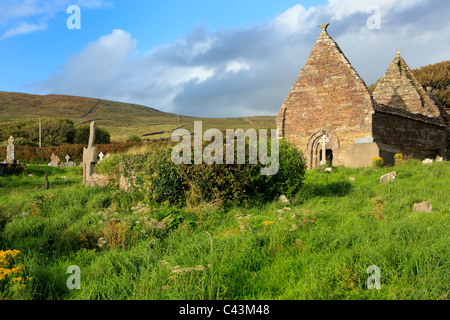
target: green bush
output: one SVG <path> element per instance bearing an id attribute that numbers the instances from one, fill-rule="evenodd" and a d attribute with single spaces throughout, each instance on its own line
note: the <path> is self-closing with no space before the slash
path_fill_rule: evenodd
<path id="1" fill-rule="evenodd" d="M 288 198 L 299 192 L 303 182 L 307 166 L 306 161 L 301 151 L 298 150 L 294 145 L 283 138 L 279 140 L 279 170 L 275 175 L 269 176 L 258 176 L 257 181 L 257 188 L 269 199 L 282 194 L 286 195 Z"/>
<path id="2" fill-rule="evenodd" d="M 126 154 L 100 165 L 99 170 L 105 173 L 117 176 L 123 175 L 132 181 L 137 191 L 145 195 L 148 200 L 162 203 L 196 205 L 203 202 L 207 203 L 216 202 L 223 204 L 240 202 L 245 204 L 252 200 L 271 200 L 280 195 L 292 196 L 299 191 L 303 181 L 306 168 L 305 160 L 301 152 L 292 144 L 283 139 L 279 143 L 279 169 L 276 174 L 267 176 L 261 175 L 262 164 L 226 164 L 226 155 L 224 151 L 224 164 L 184 164 L 178 165 L 174 164 L 171 158 L 171 148 L 167 147 L 153 150 L 143 154 Z M 248 143 L 246 151 L 248 157 Z"/>
<path id="3" fill-rule="evenodd" d="M 135 135 L 130 136 L 129 138 L 127 138 L 126 142 L 142 142 L 142 140 L 139 136 Z"/>
<path id="4" fill-rule="evenodd" d="M 90 131 L 90 126 L 88 125 L 82 125 L 84 126 L 79 126 L 75 127 L 74 134 L 73 143 L 87 145 L 89 141 Z M 97 127 L 95 129 L 95 139 L 94 143 L 97 144 L 109 144 L 110 142 L 110 136 L 109 132 L 104 129 Z"/>

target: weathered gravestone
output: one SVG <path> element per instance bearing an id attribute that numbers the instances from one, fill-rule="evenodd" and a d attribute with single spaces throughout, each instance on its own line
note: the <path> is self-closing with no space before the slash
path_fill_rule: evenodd
<path id="1" fill-rule="evenodd" d="M 52 153 L 51 160 L 48 164 L 48 166 L 58 167 L 59 166 L 60 158 L 54 154 L 53 155 Z"/>
<path id="2" fill-rule="evenodd" d="M 83 149 L 83 184 L 87 185 L 86 184 L 88 178 L 91 177 L 94 172 L 94 168 L 97 162 L 97 149 L 94 145 L 95 137 L 95 121 L 92 121 L 90 127 L 90 133 L 88 147 Z"/>
<path id="3" fill-rule="evenodd" d="M 66 158 L 66 162 L 63 164 L 61 165 L 64 167 L 73 167 L 77 165 L 74 162 L 70 161 L 69 162 L 70 156 L 68 155 L 66 155 L 65 160 Z"/>
<path id="4" fill-rule="evenodd" d="M 44 190 L 48 190 L 49 188 L 49 183 L 48 176 L 49 175 L 45 174 L 45 177 L 44 186 L 40 189 Z"/>
<path id="5" fill-rule="evenodd" d="M 428 213 L 432 212 L 433 207 L 432 206 L 428 201 L 425 201 L 421 203 L 415 203 L 413 209 L 414 212 L 424 212 Z"/>
<path id="6" fill-rule="evenodd" d="M 395 180 L 397 173 L 398 172 L 395 171 L 388 173 L 380 177 L 380 183 L 383 184 L 390 182 L 395 182 Z"/>
<path id="7" fill-rule="evenodd" d="M 7 155 L 5 163 L 8 164 L 17 164 L 17 162 L 15 158 L 15 149 L 14 142 L 15 140 L 13 136 L 10 136 L 8 140 L 7 153 Z"/>
<path id="8" fill-rule="evenodd" d="M 99 161 L 100 161 L 104 158 L 104 154 L 101 152 L 100 151 L 99 157 Z"/>

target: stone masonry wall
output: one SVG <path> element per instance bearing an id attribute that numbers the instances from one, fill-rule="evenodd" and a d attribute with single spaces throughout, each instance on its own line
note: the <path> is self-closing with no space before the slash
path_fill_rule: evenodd
<path id="1" fill-rule="evenodd" d="M 312 143 L 311 139 L 319 137 L 321 131 L 335 138 L 333 153 L 333 165 L 343 165 L 345 151 L 357 138 L 372 137 L 372 115 L 374 111 L 373 106 L 374 102 L 366 86 L 333 39 L 323 29 L 306 63 L 280 110 L 277 120 L 277 127 L 285 138 L 304 152 L 308 159 L 311 157 L 309 147 Z"/>
<path id="2" fill-rule="evenodd" d="M 401 150 L 404 155 L 409 155 L 419 159 L 423 159 L 428 157 L 435 158 L 437 154 L 446 157 L 447 138 L 446 127 L 423 121 L 412 119 L 398 115 L 381 112 L 376 112 L 373 117 L 373 135 L 376 142 L 396 146 Z"/>

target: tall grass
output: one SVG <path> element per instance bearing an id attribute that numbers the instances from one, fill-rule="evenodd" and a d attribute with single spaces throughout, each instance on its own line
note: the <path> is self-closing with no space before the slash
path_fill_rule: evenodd
<path id="1" fill-rule="evenodd" d="M 450 204 L 449 191 L 450 165 L 446 162 L 425 166 L 411 159 L 395 169 L 398 173 L 395 183 L 381 185 L 378 178 L 394 168 L 374 168 L 348 169 L 337 166 L 330 175 L 319 170 L 308 170 L 303 188 L 287 205 L 276 201 L 243 208 L 239 204 L 226 209 L 211 204 L 188 208 L 170 207 L 164 204 L 147 205 L 139 193 L 126 193 L 109 189 L 87 188 L 81 185 L 75 170 L 52 172 L 53 188 L 43 191 L 32 189 L 41 178 L 41 166 L 28 169 L 35 176 L 2 178 L 5 189 L 1 191 L 0 250 L 17 249 L 23 254 L 26 274 L 32 278 L 25 289 L 13 295 L 11 289 L 0 292 L 1 297 L 31 299 L 394 299 L 448 299 L 450 278 L 449 251 Z M 98 245 L 99 238 L 105 236 L 105 224 L 113 216 L 117 223 L 126 222 L 129 229 L 120 239 L 129 245 L 112 247 Z M 81 290 L 68 290 L 66 268 L 75 264 L 81 268 Z M 367 289 L 367 267 L 377 265 L 381 271 L 381 289 Z M 431 213 L 412 212 L 414 203 L 428 201 L 434 206 Z M 76 180 L 74 184 L 57 184 L 56 179 L 63 174 Z M 356 177 L 355 181 L 349 181 L 350 175 Z"/>

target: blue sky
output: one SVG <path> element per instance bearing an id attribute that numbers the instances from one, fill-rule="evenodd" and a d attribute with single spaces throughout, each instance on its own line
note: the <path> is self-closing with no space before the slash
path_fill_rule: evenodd
<path id="1" fill-rule="evenodd" d="M 194 116 L 243 116 L 276 114 L 306 59 L 320 31 L 317 24 L 330 21 L 329 32 L 338 43 L 350 61 L 369 86 L 383 75 L 397 48 L 401 49 L 403 57 L 412 68 L 446 60 L 450 57 L 450 23 L 446 16 L 450 10 L 449 0 L 334 0 L 312 1 L 281 0 L 277 1 L 253 0 L 168 0 L 164 1 L 122 0 L 1 0 L 0 6 L 0 90 L 44 94 L 53 93 L 86 96 L 142 104 L 165 111 Z M 65 9 L 73 3 L 81 8 L 81 30 L 69 30 L 65 23 L 70 16 Z M 371 29 L 366 25 L 373 12 L 369 8 L 374 5 L 380 10 L 381 28 Z"/>

